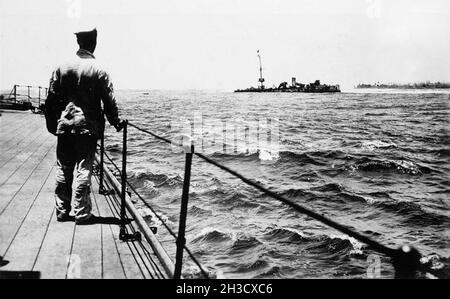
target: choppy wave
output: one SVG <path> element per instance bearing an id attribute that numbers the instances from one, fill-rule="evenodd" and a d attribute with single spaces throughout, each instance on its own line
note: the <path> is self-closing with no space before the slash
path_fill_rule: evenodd
<path id="1" fill-rule="evenodd" d="M 262 242 L 255 237 L 254 236 L 250 236 L 243 234 L 239 234 L 235 239 L 231 247 L 231 251 L 235 253 L 240 252 L 244 252 L 249 249 L 262 245 Z"/>
<path id="2" fill-rule="evenodd" d="M 212 211 L 210 210 L 204 209 L 195 205 L 194 205 L 190 208 L 189 213 L 189 215 L 198 216 L 210 216 L 212 215 Z"/>
<path id="3" fill-rule="evenodd" d="M 321 253 L 326 256 L 338 256 L 355 255 L 359 255 L 363 254 L 363 250 L 364 246 L 355 240 L 351 238 L 347 237 L 334 237 L 325 235 L 321 235 L 323 236 L 316 237 L 307 248 L 308 251 L 317 254 Z"/>
<path id="4" fill-rule="evenodd" d="M 272 241 L 276 241 L 290 243 L 301 243 L 309 240 L 308 238 L 304 236 L 298 231 L 293 229 L 285 228 L 274 228 L 276 229 L 271 229 L 264 235 Z"/>
<path id="5" fill-rule="evenodd" d="M 361 171 L 372 172 L 389 171 L 396 172 L 401 174 L 418 175 L 431 172 L 430 168 L 424 166 L 420 166 L 414 162 L 403 160 L 384 160 L 367 158 L 363 158 L 352 166 L 351 168 Z"/>
<path id="6" fill-rule="evenodd" d="M 340 185 L 336 183 L 330 183 L 320 186 L 311 188 L 311 190 L 322 192 L 343 192 L 344 190 L 344 188 Z"/>
<path id="7" fill-rule="evenodd" d="M 370 150 L 372 151 L 376 149 L 388 149 L 397 148 L 397 146 L 395 143 L 391 142 L 386 142 L 378 140 L 374 140 L 376 141 L 370 141 L 362 142 L 360 145 L 360 147 L 366 150 Z"/>
<path id="8" fill-rule="evenodd" d="M 318 152 L 308 153 L 299 153 L 291 151 L 278 151 L 258 150 L 251 153 L 221 153 L 217 152 L 212 154 L 210 157 L 223 160 L 229 160 L 246 162 L 269 161 L 275 161 L 281 163 L 288 163 L 319 165 L 324 165 L 324 163 L 314 158 L 313 155 L 322 156 L 327 158 L 333 155 L 339 155 L 339 151 L 327 151 L 323 153 Z"/>
<path id="9" fill-rule="evenodd" d="M 219 242 L 228 241 L 232 240 L 232 235 L 228 233 L 226 233 L 214 228 L 204 228 L 201 232 L 194 237 L 192 241 L 193 243 L 204 242 Z"/>
<path id="10" fill-rule="evenodd" d="M 230 159 L 234 160 L 234 159 L 238 160 L 255 161 L 259 160 L 259 151 L 255 151 L 257 152 L 249 153 L 230 153 L 216 152 L 211 155 L 212 158 L 221 159 Z"/>
<path id="11" fill-rule="evenodd" d="M 238 266 L 237 271 L 241 272 L 242 273 L 256 271 L 267 268 L 271 264 L 266 260 L 261 258 L 251 262 L 250 263 L 246 263 Z"/>
<path id="12" fill-rule="evenodd" d="M 322 186 L 314 187 L 308 190 L 298 189 L 289 189 L 280 193 L 286 197 L 295 198 L 301 198 L 304 200 L 315 200 L 322 199 L 341 198 L 345 200 L 350 201 L 372 203 L 374 199 L 364 197 L 360 195 L 355 194 L 346 190 L 344 187 L 334 183 L 330 183 Z"/>
<path id="13" fill-rule="evenodd" d="M 319 251 L 330 254 L 336 253 L 347 254 L 362 254 L 363 252 L 364 245 L 353 238 L 342 235 L 338 236 L 330 235 L 311 235 L 307 236 L 294 229 L 286 228 L 274 228 L 266 231 L 265 236 L 269 240 L 273 242 L 278 242 L 286 244 L 290 244 L 305 245 L 308 251 Z"/>
<path id="14" fill-rule="evenodd" d="M 303 164 L 320 165 L 324 165 L 324 163 L 319 161 L 318 160 L 313 158 L 310 154 L 306 153 L 298 153 L 290 151 L 283 151 L 279 153 L 279 154 L 281 161 L 279 162 L 283 162 L 287 163 L 290 162 Z"/>
<path id="15" fill-rule="evenodd" d="M 162 187 L 165 186 L 181 186 L 183 182 L 183 181 L 180 175 L 170 176 L 166 174 L 147 172 L 142 172 L 140 173 L 131 173 L 130 177 L 130 181 L 137 182 L 141 184 L 141 186 L 147 181 L 149 181 L 153 183 L 156 188 Z"/>
<path id="16" fill-rule="evenodd" d="M 292 189 L 285 190 L 281 192 L 281 195 L 285 196 L 289 198 L 301 198 L 305 200 L 314 200 L 318 198 L 318 195 L 315 194 L 304 190 L 303 189 L 299 189 L 291 188 Z"/>
<path id="17" fill-rule="evenodd" d="M 424 210 L 424 209 L 420 204 L 412 202 L 400 201 L 384 201 L 376 203 L 376 206 L 386 211 L 392 212 L 396 214 L 401 216 L 407 222 L 412 224 L 421 225 L 441 225 L 445 224 L 450 225 L 450 221 L 449 217 Z"/>

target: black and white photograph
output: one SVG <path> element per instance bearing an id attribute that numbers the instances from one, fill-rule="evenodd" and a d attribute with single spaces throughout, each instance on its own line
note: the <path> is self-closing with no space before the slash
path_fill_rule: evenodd
<path id="1" fill-rule="evenodd" d="M 122 0 L 0 0 L 0 279 L 141 279 L 174 281 L 166 291 L 173 295 L 209 296 L 216 295 L 271 295 L 295 286 L 297 280 L 427 280 L 450 279 L 450 2 L 446 0 Z M 287 288 L 280 281 L 290 282 Z"/>

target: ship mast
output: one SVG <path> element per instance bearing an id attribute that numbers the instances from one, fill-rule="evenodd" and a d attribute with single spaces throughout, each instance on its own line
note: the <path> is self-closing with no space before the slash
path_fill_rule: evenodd
<path id="1" fill-rule="evenodd" d="M 257 51 L 259 62 L 259 66 L 260 66 L 259 70 L 260 72 L 260 76 L 259 81 L 261 85 L 260 88 L 262 89 L 266 88 L 264 86 L 265 79 L 263 77 L 262 69 L 262 65 L 260 52 L 259 50 Z"/>

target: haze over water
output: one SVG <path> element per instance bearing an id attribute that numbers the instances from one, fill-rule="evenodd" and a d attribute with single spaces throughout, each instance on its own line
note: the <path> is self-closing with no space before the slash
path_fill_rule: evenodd
<path id="1" fill-rule="evenodd" d="M 413 245 L 425 256 L 438 255 L 436 267 L 443 267 L 447 277 L 450 263 L 448 259 L 450 213 L 448 203 L 450 191 L 450 137 L 449 133 L 450 97 L 449 93 L 422 92 L 394 93 L 290 94 L 242 94 L 195 91 L 118 91 L 117 99 L 124 114 L 132 123 L 167 137 L 174 137 L 170 122 L 182 116 L 190 118 L 200 111 L 205 118 L 231 121 L 236 120 L 279 119 L 279 153 L 257 150 L 246 153 L 208 153 L 210 157 L 304 206 L 312 209 L 394 248 L 407 244 Z M 216 168 L 205 163 L 194 157 L 187 229 L 187 245 L 209 270 L 229 278 L 258 278 L 367 277 L 368 256 L 375 253 L 362 244 L 294 211 L 254 190 Z M 131 128 L 129 132 L 129 178 L 151 205 L 167 218 L 173 229 L 177 231 L 185 155 L 173 152 L 169 146 Z M 120 161 L 121 135 L 109 131 L 106 138 L 107 151 Z M 158 235 L 171 256 L 174 256 L 174 242 L 161 226 Z M 381 277 L 393 278 L 393 270 L 388 260 L 381 256 Z M 198 272 L 192 263 L 188 263 L 185 270 L 195 276 Z M 149 212 L 138 203 L 145 215 Z"/>

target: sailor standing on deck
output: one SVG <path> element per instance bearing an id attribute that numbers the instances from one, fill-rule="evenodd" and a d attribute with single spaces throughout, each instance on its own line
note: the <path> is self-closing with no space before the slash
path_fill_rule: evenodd
<path id="1" fill-rule="evenodd" d="M 71 221 L 71 208 L 77 224 L 86 224 L 95 223 L 95 217 L 91 213 L 91 206 L 90 191 L 92 171 L 97 141 L 103 134 L 105 126 L 104 113 L 110 124 L 120 131 L 123 124 L 118 115 L 118 110 L 114 96 L 113 87 L 108 74 L 101 68 L 97 64 L 93 54 L 97 43 L 97 29 L 93 30 L 75 33 L 79 49 L 74 59 L 56 68 L 51 77 L 48 95 L 45 105 L 45 113 L 47 128 L 50 133 L 57 136 L 57 164 L 55 198 L 56 202 L 56 214 L 58 222 Z"/>

